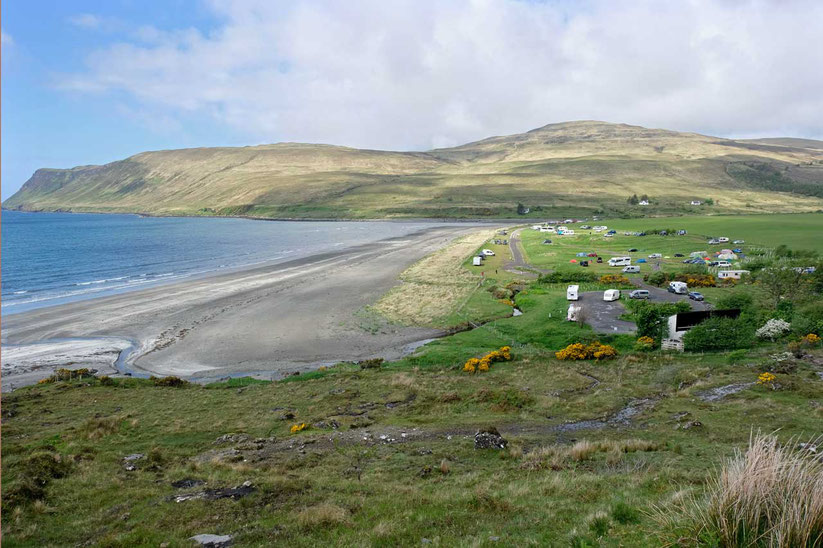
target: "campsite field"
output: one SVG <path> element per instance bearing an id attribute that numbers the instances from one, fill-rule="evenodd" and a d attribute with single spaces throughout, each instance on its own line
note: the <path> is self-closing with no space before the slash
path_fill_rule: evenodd
<path id="1" fill-rule="evenodd" d="M 774 432 L 789 447 L 823 433 L 823 347 L 811 345 L 802 359 L 776 360 L 794 336 L 736 351 L 676 354 L 636 350 L 634 335 L 596 336 L 587 325 L 566 322 L 565 284 L 546 283 L 505 270 L 511 259 L 506 246 L 487 243 L 488 233 L 457 250 L 451 249 L 422 260 L 406 272 L 398 304 L 419 295 L 437 311 L 418 320 L 465 329 L 425 345 L 403 359 L 389 363 L 340 364 L 276 382 L 237 379 L 205 386 L 135 379 L 84 379 L 49 383 L 15 391 L 3 398 L 3 540 L 11 546 L 98 544 L 112 546 L 185 545 L 189 536 L 204 533 L 233 535 L 235 546 L 277 545 L 434 546 L 548 545 L 609 546 L 712 545 L 712 537 L 680 512 L 679 505 L 693 496 L 698 502 L 725 459 L 746 446 L 753 431 Z M 582 268 L 567 263 L 579 250 L 618 255 L 635 246 L 637 256 L 706 250 L 704 235 L 684 224 L 690 235 L 604 238 L 582 235 L 562 240 L 527 229 L 521 232 L 527 258 L 537 269 Z M 568 344 L 595 340 L 615 346 L 619 356 L 610 360 L 560 361 L 554 354 Z M 464 373 L 464 362 L 509 345 L 513 359 L 494 363 L 489 372 Z M 474 449 L 474 432 L 492 426 L 509 442 L 505 450 Z M 723 234 L 758 244 L 768 220 Z M 483 247 L 496 251 L 479 273 L 468 258 Z M 601 223 L 638 231 L 650 220 Z M 775 371 L 778 387 L 755 384 L 764 371 Z M 742 287 L 711 289 L 712 299 Z M 618 273 L 621 269 L 595 265 L 593 272 Z M 582 291 L 606 288 L 597 282 L 583 284 Z M 233 497 L 218 498 L 223 489 L 237 487 Z M 666 269 L 683 265 L 673 258 L 663 261 Z M 511 317 L 510 299 L 524 314 Z M 660 221 L 678 227 L 685 217 Z M 440 307 L 438 294 L 452 299 Z M 543 246 L 545 237 L 559 243 Z"/>

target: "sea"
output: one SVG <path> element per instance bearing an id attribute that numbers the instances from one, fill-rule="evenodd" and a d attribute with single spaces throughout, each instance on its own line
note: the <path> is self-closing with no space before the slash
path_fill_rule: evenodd
<path id="1" fill-rule="evenodd" d="M 435 224 L 424 222 L 364 222 L 268 221 L 232 218 L 182 218 L 108 214 L 40 213 L 2 211 L 2 254 L 0 265 L 2 272 L 2 295 L 0 313 L 7 315 L 83 299 L 87 299 L 260 264 L 280 262 L 392 237 L 401 237 Z"/>

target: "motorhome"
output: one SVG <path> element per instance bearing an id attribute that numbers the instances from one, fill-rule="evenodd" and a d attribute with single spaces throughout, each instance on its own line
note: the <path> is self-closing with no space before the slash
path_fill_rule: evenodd
<path id="1" fill-rule="evenodd" d="M 614 289 L 611 289 L 604 291 L 603 298 L 604 301 L 615 301 L 620 299 L 620 290 Z"/>
<path id="2" fill-rule="evenodd" d="M 631 265 L 631 257 L 614 257 L 609 259 L 608 265 L 612 267 L 619 266 L 627 266 Z"/>
<path id="3" fill-rule="evenodd" d="M 688 294 L 688 288 L 686 282 L 675 281 L 669 282 L 668 291 L 677 294 L 684 294 L 682 295 Z"/>
<path id="4" fill-rule="evenodd" d="M 577 301 L 579 298 L 579 285 L 572 285 L 567 288 L 567 300 L 573 301 Z"/>
<path id="5" fill-rule="evenodd" d="M 568 309 L 567 316 L 567 320 L 574 322 L 578 321 L 579 317 L 582 307 L 574 304 L 571 304 Z"/>
<path id="6" fill-rule="evenodd" d="M 724 270 L 722 271 L 718 271 L 717 274 L 718 279 L 740 279 L 744 275 L 748 275 L 750 272 L 747 270 Z"/>
<path id="7" fill-rule="evenodd" d="M 480 256 L 477 256 L 473 257 L 473 266 L 482 266 L 482 257 Z"/>

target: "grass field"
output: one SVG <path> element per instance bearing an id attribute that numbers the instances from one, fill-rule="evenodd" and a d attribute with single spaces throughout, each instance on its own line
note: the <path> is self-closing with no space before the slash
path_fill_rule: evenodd
<path id="1" fill-rule="evenodd" d="M 372 368 L 345 363 L 273 383 L 238 379 L 207 386 L 167 387 L 136 379 L 65 381 L 31 387 L 3 396 L 3 540 L 8 546 L 93 545 L 118 546 L 186 546 L 188 537 L 199 533 L 231 534 L 236 546 L 421 546 L 603 546 L 720 545 L 717 539 L 675 508 L 691 494 L 699 499 L 723 460 L 746 446 L 752 431 L 774 432 L 789 448 L 823 433 L 823 348 L 809 346 L 803 358 L 775 359 L 793 338 L 761 343 L 735 352 L 669 354 L 634 350 L 634 335 L 595 337 L 590 328 L 565 321 L 565 285 L 521 279 L 501 268 L 508 260 L 505 246 L 496 246 L 496 256 L 483 266 L 484 277 L 458 313 L 453 300 L 432 318 L 456 325 L 459 318 L 485 321 L 480 326 L 434 341 L 401 360 Z M 641 255 L 706 249 L 698 223 L 683 237 L 578 236 L 567 240 L 523 230 L 524 247 L 536 267 L 565 267 L 578 248 L 622 255 L 631 246 Z M 486 233 L 462 250 L 436 254 L 412 268 L 414 284 L 478 279 L 465 258 L 475 250 L 490 246 Z M 570 343 L 597 339 L 618 349 L 616 360 L 560 362 L 554 353 Z M 462 363 L 505 345 L 512 347 L 512 361 L 494 363 L 489 373 L 465 374 Z M 729 229 L 731 220 L 710 218 L 719 234 L 754 242 L 767 231 L 769 219 Z M 494 425 L 509 442 L 504 450 L 475 450 L 474 432 Z M 494 293 L 508 289 L 523 315 L 498 318 L 491 312 L 511 310 Z M 237 487 L 249 482 L 236 498 L 209 499 L 203 491 Z M 755 384 L 760 372 L 775 372 L 777 386 Z M 726 397 L 711 399 L 710 390 L 726 387 Z M 714 297 L 740 288 L 706 290 Z M 621 269 L 600 266 L 590 270 L 614 273 Z M 293 434 L 292 427 L 303 422 L 309 427 Z M 548 246 L 539 243 L 548 236 L 559 243 Z M 134 452 L 145 456 L 134 461 L 123 461 Z M 659 221 L 680 227 L 681 218 Z M 632 220 L 624 230 L 643 229 Z M 202 497 L 175 502 L 194 493 Z"/>

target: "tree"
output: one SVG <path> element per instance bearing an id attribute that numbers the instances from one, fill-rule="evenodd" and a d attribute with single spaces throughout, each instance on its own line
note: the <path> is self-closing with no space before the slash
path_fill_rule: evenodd
<path id="1" fill-rule="evenodd" d="M 517 206 L 517 214 L 520 215 L 524 215 L 527 213 L 527 209 L 525 205 L 522 203 L 518 203 Z"/>
<path id="2" fill-rule="evenodd" d="M 715 202 L 714 202 L 713 198 L 706 198 L 704 201 L 705 204 L 709 206 L 713 206 Z"/>
<path id="3" fill-rule="evenodd" d="M 776 309 L 783 299 L 792 299 L 802 290 L 803 286 L 802 272 L 797 269 L 785 266 L 773 267 L 763 269 L 757 274 L 756 281 L 774 300 L 774 305 Z"/>
<path id="4" fill-rule="evenodd" d="M 628 198 L 627 202 L 631 205 L 637 205 L 639 202 L 639 200 L 636 194 L 633 194 L 632 196 Z"/>

